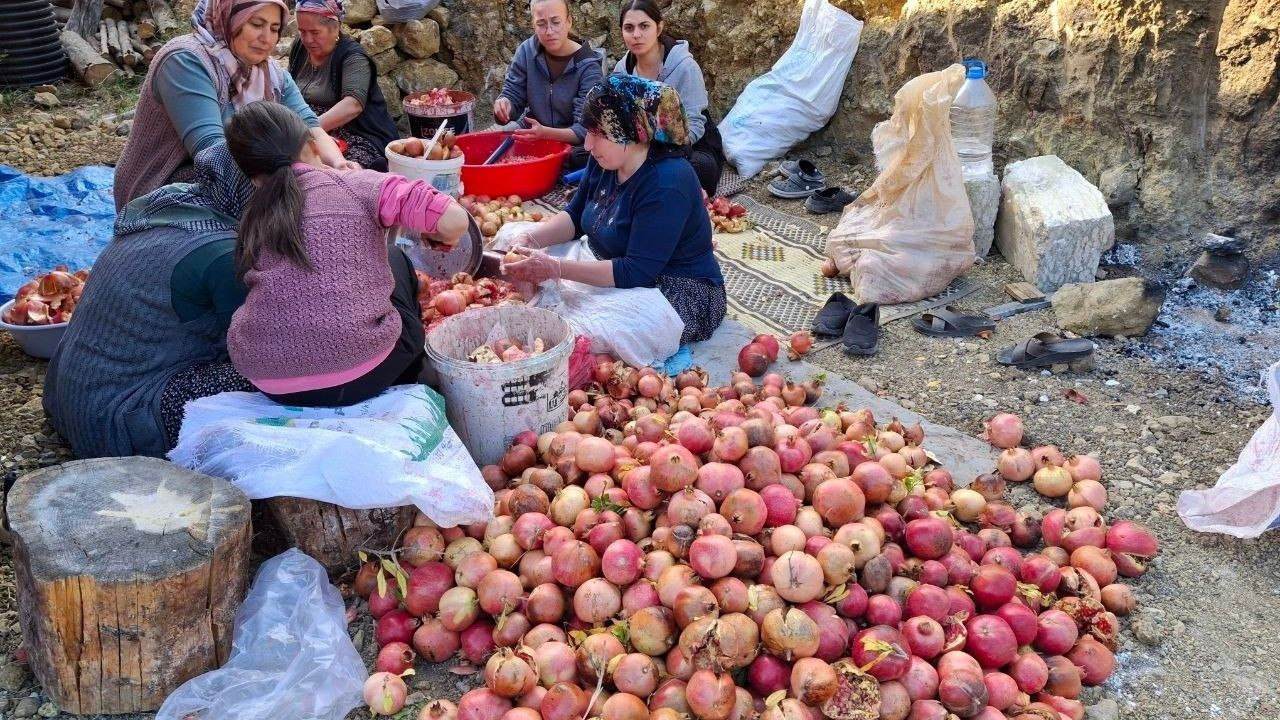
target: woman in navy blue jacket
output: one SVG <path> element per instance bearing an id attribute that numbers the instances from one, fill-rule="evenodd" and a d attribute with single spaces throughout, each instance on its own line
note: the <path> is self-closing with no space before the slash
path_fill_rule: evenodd
<path id="1" fill-rule="evenodd" d="M 558 277 L 598 287 L 657 287 L 685 323 L 681 343 L 707 339 L 723 320 L 726 309 L 725 283 L 711 243 L 712 231 L 696 173 L 684 154 L 688 141 L 686 121 L 679 95 L 670 86 L 634 76 L 614 75 L 591 90 L 584 105 L 585 146 L 591 156 L 583 180 L 568 208 L 514 239 L 513 250 L 527 258 L 506 264 L 507 275 L 534 283 Z M 540 250 L 585 235 L 596 260 L 561 260 Z"/>

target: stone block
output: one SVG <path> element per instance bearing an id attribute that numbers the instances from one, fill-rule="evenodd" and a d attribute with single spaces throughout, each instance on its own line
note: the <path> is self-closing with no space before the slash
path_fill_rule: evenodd
<path id="1" fill-rule="evenodd" d="M 368 55 L 372 56 L 395 47 L 396 43 L 396 37 L 390 29 L 384 26 L 375 26 L 360 33 L 359 40 Z"/>
<path id="2" fill-rule="evenodd" d="M 1102 173 L 1099 180 L 1099 189 L 1102 193 L 1109 207 L 1116 208 L 1127 204 L 1135 200 L 1138 181 L 1138 173 L 1135 167 L 1129 164 L 1110 167 Z"/>
<path id="3" fill-rule="evenodd" d="M 383 76 L 388 75 L 401 62 L 402 58 L 393 47 L 371 56 L 375 66 L 376 75 Z"/>
<path id="4" fill-rule="evenodd" d="M 1065 284 L 1090 282 L 1094 278 L 1102 253 L 1114 245 L 1115 230 L 1113 217 L 1101 192 L 1076 171 L 1055 155 L 1032 158 L 1007 165 L 1003 179 L 1000 208 L 996 231 L 995 243 L 1004 257 L 1022 273 L 1026 280 L 1046 292 L 1051 292 Z"/>
<path id="5" fill-rule="evenodd" d="M 1001 187 L 1000 182 L 993 173 L 978 177 L 966 177 L 965 185 L 975 226 L 974 236 L 975 256 L 984 258 L 989 252 L 994 240 L 995 224 L 1000 203 Z"/>
<path id="6" fill-rule="evenodd" d="M 1156 319 L 1164 299 L 1164 292 L 1159 284 L 1139 277 L 1130 277 L 1096 282 L 1063 284 L 1052 296 L 1052 304 L 1059 327 L 1084 336 L 1134 337 L 1145 334 Z"/>
<path id="7" fill-rule="evenodd" d="M 1189 270 L 1187 274 L 1200 284 L 1226 290 L 1238 289 L 1243 285 L 1249 271 L 1249 262 L 1244 255 L 1217 255 L 1207 250 L 1198 257 Z"/>
<path id="8" fill-rule="evenodd" d="M 402 63 L 391 73 L 396 84 L 403 93 L 423 91 L 438 87 L 450 87 L 459 80 L 457 73 L 446 65 L 438 61 L 430 59 L 412 59 Z"/>
<path id="9" fill-rule="evenodd" d="M 399 26 L 395 33 L 397 37 L 397 46 L 407 54 L 412 57 L 421 59 L 430 57 L 438 52 L 441 44 L 440 27 L 434 20 L 428 19 L 412 20 Z"/>
<path id="10" fill-rule="evenodd" d="M 448 29 L 449 23 L 449 10 L 442 6 L 437 6 L 427 13 L 427 17 L 433 20 L 439 25 L 441 29 Z"/>
<path id="11" fill-rule="evenodd" d="M 376 0 L 348 0 L 345 4 L 345 22 L 353 25 L 368 22 L 377 14 Z"/>
<path id="12" fill-rule="evenodd" d="M 1212 233 L 1207 233 L 1201 244 L 1202 248 L 1211 255 L 1224 256 L 1241 255 L 1245 249 L 1245 243 L 1242 238 L 1230 237 Z"/>

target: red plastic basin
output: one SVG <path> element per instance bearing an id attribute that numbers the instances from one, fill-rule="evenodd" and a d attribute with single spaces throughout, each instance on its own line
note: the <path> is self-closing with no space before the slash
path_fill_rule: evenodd
<path id="1" fill-rule="evenodd" d="M 554 140 L 516 141 L 507 155 L 536 156 L 536 160 L 485 166 L 484 162 L 498 147 L 507 136 L 503 131 L 464 134 L 457 137 L 456 145 L 465 155 L 460 177 L 467 195 L 486 195 L 494 197 L 515 195 L 526 201 L 548 193 L 558 182 L 564 160 L 570 149 L 569 145 Z"/>

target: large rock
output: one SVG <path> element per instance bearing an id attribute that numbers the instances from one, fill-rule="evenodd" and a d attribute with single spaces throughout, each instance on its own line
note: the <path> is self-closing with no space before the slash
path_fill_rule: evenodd
<path id="1" fill-rule="evenodd" d="M 993 173 L 981 177 L 965 178 L 965 185 L 975 226 L 974 236 L 975 256 L 984 257 L 988 254 L 993 243 L 997 213 L 999 209 L 1001 192 L 1000 182 Z"/>
<path id="2" fill-rule="evenodd" d="M 1057 156 L 1048 155 L 1012 163 L 1005 168 L 995 243 L 1007 260 L 1021 271 L 1026 280 L 1047 293 L 1067 283 L 1090 282 L 1095 276 L 1102 252 L 1115 245 L 1114 221 L 1101 192 Z"/>
<path id="3" fill-rule="evenodd" d="M 395 33 L 397 37 L 397 46 L 407 54 L 415 58 L 428 58 L 439 52 L 441 44 L 440 27 L 434 20 L 428 19 L 409 21 L 399 26 Z"/>
<path id="4" fill-rule="evenodd" d="M 1138 277 L 1131 277 L 1081 284 L 1068 284 L 1059 288 L 1052 296 L 1052 305 L 1059 327 L 1085 336 L 1133 337 L 1145 334 L 1154 322 L 1164 300 L 1164 291 L 1158 284 Z"/>
<path id="5" fill-rule="evenodd" d="M 345 22 L 352 25 L 366 23 L 373 19 L 377 12 L 376 0 L 347 0 L 345 4 Z"/>
<path id="6" fill-rule="evenodd" d="M 384 76 L 388 74 L 400 63 L 402 59 L 398 52 L 393 47 L 371 56 L 374 63 L 377 75 Z"/>
<path id="7" fill-rule="evenodd" d="M 1249 271 L 1249 261 L 1244 255 L 1218 255 L 1206 250 L 1194 262 L 1187 274 L 1200 284 L 1226 290 L 1238 289 L 1243 285 Z"/>
<path id="8" fill-rule="evenodd" d="M 431 59 L 416 59 L 403 62 L 391 74 L 396 84 L 403 93 L 408 93 L 428 90 L 438 87 L 451 87 L 458 79 L 458 74 L 448 66 L 438 61 Z"/>
<path id="9" fill-rule="evenodd" d="M 390 29 L 384 26 L 375 26 L 361 32 L 359 40 L 366 52 L 371 56 L 396 47 L 396 37 Z"/>
<path id="10" fill-rule="evenodd" d="M 384 96 L 389 111 L 393 118 L 399 118 L 403 113 L 403 109 L 400 92 L 394 81 L 390 78 L 385 76 L 379 76 L 376 81 Z"/>

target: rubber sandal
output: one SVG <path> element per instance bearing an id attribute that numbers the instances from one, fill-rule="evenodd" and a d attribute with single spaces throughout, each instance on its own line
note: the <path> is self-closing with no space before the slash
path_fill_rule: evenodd
<path id="1" fill-rule="evenodd" d="M 821 172 L 810 161 L 799 161 L 799 171 L 794 175 L 773 180 L 768 185 L 769 192 L 774 196 L 785 199 L 799 199 L 806 198 L 826 185 L 825 178 Z"/>
<path id="2" fill-rule="evenodd" d="M 843 334 L 851 314 L 857 305 L 854 301 L 841 292 L 834 292 L 816 315 L 812 325 L 812 334 L 826 336 L 839 336 Z"/>
<path id="3" fill-rule="evenodd" d="M 972 337 L 984 332 L 994 331 L 995 323 L 989 317 L 970 315 L 958 312 L 952 305 L 943 308 L 925 312 L 911 320 L 911 324 L 920 333 L 936 337 Z"/>
<path id="4" fill-rule="evenodd" d="M 846 354 L 866 356 L 873 355 L 878 351 L 879 343 L 878 329 L 879 321 L 879 306 L 874 303 L 866 303 L 857 306 L 851 314 L 841 339 L 843 349 Z"/>
<path id="5" fill-rule="evenodd" d="M 1085 338 L 1064 338 L 1051 332 L 1042 332 L 1030 338 L 1000 350 L 996 355 L 996 359 L 1000 364 L 1018 367 L 1041 367 L 1073 362 L 1092 355 L 1094 351 L 1093 343 Z"/>
<path id="6" fill-rule="evenodd" d="M 845 206 L 857 200 L 856 196 L 837 186 L 828 186 L 820 189 L 811 194 L 806 200 L 805 205 L 806 209 L 813 213 L 822 214 L 844 211 Z"/>
<path id="7" fill-rule="evenodd" d="M 803 158 L 796 160 L 786 160 L 779 165 L 778 171 L 785 178 L 790 178 L 800 174 L 807 174 L 811 176 L 825 179 L 823 174 L 812 161 Z"/>

